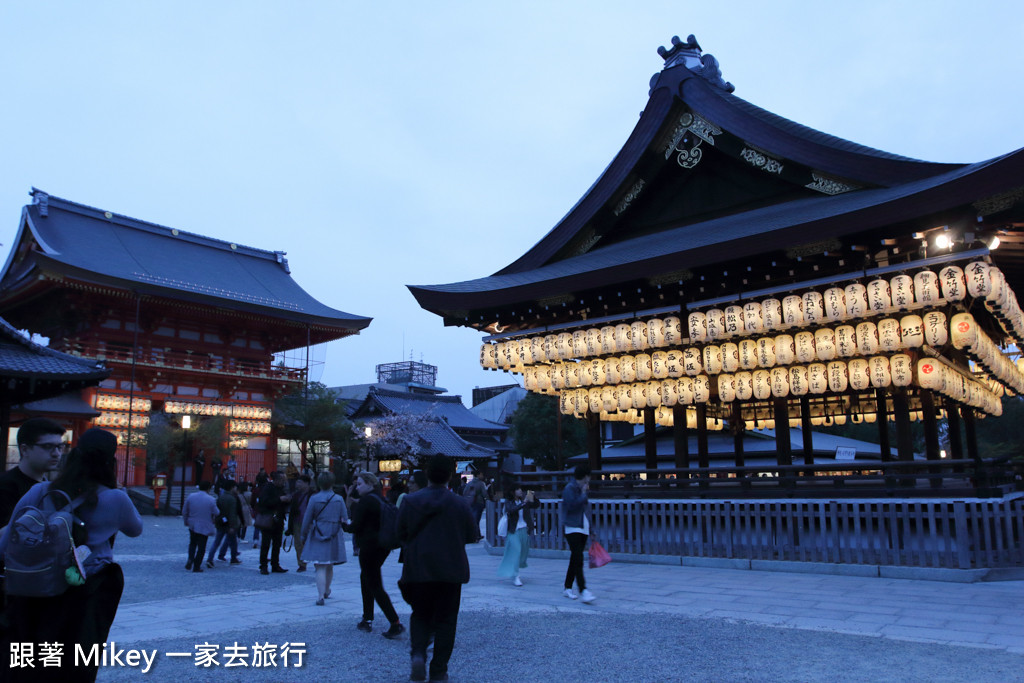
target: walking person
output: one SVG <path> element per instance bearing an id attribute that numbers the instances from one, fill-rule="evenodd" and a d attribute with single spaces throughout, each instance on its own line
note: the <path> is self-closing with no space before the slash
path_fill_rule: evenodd
<path id="1" fill-rule="evenodd" d="M 512 579 L 513 586 L 523 586 L 520 576 L 520 569 L 526 568 L 531 536 L 534 528 L 533 510 L 540 506 L 540 502 L 536 500 L 533 490 L 524 494 L 523 487 L 517 486 L 511 499 L 505 501 L 505 514 L 507 519 L 508 531 L 506 537 L 503 557 L 497 572 L 499 577 Z"/>
<path id="2" fill-rule="evenodd" d="M 309 498 L 312 494 L 311 487 L 312 480 L 310 476 L 304 474 L 299 477 L 289 505 L 288 528 L 286 533 L 292 536 L 294 548 L 298 564 L 297 572 L 306 572 L 307 564 L 303 559 L 302 551 L 304 543 L 302 535 L 302 525 Z"/>
<path id="3" fill-rule="evenodd" d="M 391 625 L 382 635 L 390 640 L 397 637 L 406 629 L 401 623 L 390 598 L 383 586 L 381 568 L 390 553 L 390 549 L 382 548 L 378 541 L 381 522 L 381 506 L 383 502 L 380 482 L 374 474 L 362 471 L 356 478 L 356 489 L 360 497 L 351 512 L 351 523 L 343 528 L 352 533 L 359 549 L 360 581 L 363 609 L 362 619 L 356 626 L 360 630 L 372 633 L 375 601 Z"/>
<path id="4" fill-rule="evenodd" d="M 570 549 L 570 559 L 564 583 L 564 595 L 572 600 L 579 599 L 588 604 L 595 600 L 595 596 L 587 589 L 583 569 L 583 554 L 590 531 L 588 490 L 590 469 L 583 465 L 575 467 L 573 478 L 563 489 L 560 509 L 565 537 Z M 579 589 L 579 594 L 573 589 L 574 581 Z"/>
<path id="5" fill-rule="evenodd" d="M 231 480 L 223 480 L 223 488 L 217 499 L 216 537 L 207 557 L 207 567 L 214 568 L 213 560 L 216 554 L 221 561 L 225 560 L 226 553 L 230 548 L 231 556 L 230 564 L 241 564 L 238 548 L 238 531 L 241 525 L 240 500 L 237 495 L 235 482 Z"/>
<path id="6" fill-rule="evenodd" d="M 306 563 L 312 562 L 315 569 L 317 593 L 316 605 L 322 606 L 325 599 L 330 597 L 333 574 L 333 566 L 347 562 L 342 526 L 348 519 L 348 512 L 343 497 L 334 493 L 335 475 L 328 471 L 322 471 L 317 480 L 319 491 L 310 497 L 305 509 L 298 538 L 303 540 L 301 560 Z"/>
<path id="7" fill-rule="evenodd" d="M 190 539 L 188 549 L 188 559 L 184 569 L 198 573 L 202 573 L 202 564 L 209 537 L 216 533 L 216 526 L 217 508 L 216 499 L 210 494 L 211 482 L 203 479 L 199 484 L 199 490 L 189 495 L 182 509 L 182 516 L 184 524 L 190 531 Z"/>
<path id="8" fill-rule="evenodd" d="M 413 610 L 410 620 L 411 681 L 427 680 L 426 652 L 432 638 L 434 644 L 433 655 L 429 665 L 429 681 L 448 681 L 448 663 L 454 647 L 462 585 L 470 581 L 470 572 L 465 546 L 473 542 L 479 530 L 467 501 L 448 490 L 447 485 L 453 473 L 453 463 L 448 457 L 438 454 L 430 459 L 427 469 L 428 486 L 404 497 L 398 516 L 398 536 L 405 551 L 402 575 L 399 584 L 403 597 Z"/>
<path id="9" fill-rule="evenodd" d="M 113 540 L 119 532 L 131 537 L 139 536 L 143 529 L 142 520 L 125 491 L 118 489 L 116 479 L 116 456 L 117 440 L 114 434 L 98 428 L 92 428 L 83 433 L 77 445 L 68 455 L 60 472 L 53 481 L 36 484 L 19 502 L 12 514 L 12 520 L 17 520 L 22 510 L 29 506 L 41 507 L 46 497 L 59 492 L 70 501 L 79 501 L 75 513 L 83 524 L 84 544 L 90 551 L 82 562 L 85 578 L 84 583 L 68 586 L 64 593 L 50 597 L 7 596 L 11 643 L 62 643 L 64 666 L 14 669 L 5 672 L 11 680 L 72 682 L 96 680 L 99 659 L 79 665 L 72 654 L 79 648 L 87 651 L 105 644 L 123 592 L 124 576 L 121 568 L 113 559 Z M 0 539 L 0 555 L 8 551 L 12 536 L 9 525 Z"/>
<path id="10" fill-rule="evenodd" d="M 481 518 L 486 505 L 487 495 L 487 487 L 483 479 L 477 471 L 472 480 L 466 484 L 462 491 L 462 495 L 468 502 L 474 515 L 475 521 L 477 525 L 477 531 L 474 537 L 474 542 L 481 540 L 482 536 L 479 531 L 479 527 Z"/>
<path id="11" fill-rule="evenodd" d="M 270 482 L 262 488 L 255 503 L 257 518 L 262 518 L 265 524 L 261 530 L 260 549 L 260 574 L 265 575 L 272 573 L 284 573 L 288 571 L 280 565 L 280 551 L 283 538 L 284 522 L 291 496 L 285 493 L 287 486 L 287 479 L 283 473 L 276 471 L 271 474 Z M 271 567 L 268 571 L 268 561 Z"/>

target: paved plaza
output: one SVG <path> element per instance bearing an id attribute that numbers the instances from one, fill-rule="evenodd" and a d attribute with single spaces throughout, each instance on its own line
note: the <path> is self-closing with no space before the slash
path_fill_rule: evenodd
<path id="1" fill-rule="evenodd" d="M 968 583 L 616 563 L 586 573 L 597 602 L 588 606 L 560 595 L 566 564 L 562 559 L 531 559 L 521 589 L 494 576 L 499 559 L 478 545 L 468 547 L 473 580 L 464 589 L 459 634 L 451 666 L 452 681 L 940 681 L 1024 681 L 1024 581 Z M 378 610 L 373 635 L 355 630 L 361 611 L 357 561 L 336 567 L 332 597 L 318 608 L 312 571 L 296 574 L 294 553 L 284 562 L 289 574 L 264 576 L 258 573 L 258 551 L 243 543 L 242 565 L 221 564 L 198 575 L 183 570 L 187 534 L 179 518 L 147 517 L 145 533 L 138 539 L 118 538 L 115 552 L 126 573 L 125 595 L 109 637 L 116 649 L 157 650 L 151 671 L 117 665 L 102 668 L 98 680 L 405 681 L 408 673 L 408 638 L 390 642 L 379 635 L 385 625 Z M 405 624 L 409 613 L 395 585 L 401 569 L 395 552 L 384 567 L 385 584 Z M 195 664 L 201 653 L 215 653 L 209 667 Z M 268 652 L 278 655 L 272 666 L 268 664 Z"/>

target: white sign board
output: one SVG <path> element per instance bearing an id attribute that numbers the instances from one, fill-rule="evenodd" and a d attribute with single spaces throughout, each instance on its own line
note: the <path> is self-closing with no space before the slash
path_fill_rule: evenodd
<path id="1" fill-rule="evenodd" d="M 856 449 L 852 447 L 836 447 L 835 460 L 851 461 L 856 459 Z"/>

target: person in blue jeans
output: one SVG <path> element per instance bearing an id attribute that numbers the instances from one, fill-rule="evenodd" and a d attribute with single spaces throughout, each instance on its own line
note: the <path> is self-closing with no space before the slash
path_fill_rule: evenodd
<path id="1" fill-rule="evenodd" d="M 226 553 L 230 548 L 231 556 L 230 564 L 240 564 L 237 539 L 238 531 L 241 525 L 240 500 L 236 492 L 236 482 L 224 479 L 221 492 L 217 499 L 218 514 L 216 520 L 216 534 L 214 542 L 209 551 L 206 564 L 208 568 L 213 568 L 215 554 L 223 562 L 226 558 Z"/>
<path id="2" fill-rule="evenodd" d="M 588 604 L 595 600 L 595 596 L 587 589 L 583 569 L 583 554 L 590 531 L 588 490 L 590 469 L 582 465 L 575 468 L 573 479 L 563 489 L 560 509 L 563 525 L 563 530 L 570 549 L 570 560 L 564 583 L 564 595 L 571 600 L 579 599 Z M 579 589 L 579 593 L 572 589 L 574 581 Z"/>

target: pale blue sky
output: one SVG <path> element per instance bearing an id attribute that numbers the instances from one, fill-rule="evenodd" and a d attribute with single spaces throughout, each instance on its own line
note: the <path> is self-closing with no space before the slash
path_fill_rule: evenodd
<path id="1" fill-rule="evenodd" d="M 326 305 L 376 319 L 360 336 L 327 345 L 322 380 L 332 385 L 375 381 L 374 365 L 414 357 L 439 366 L 438 384 L 468 397 L 473 387 L 509 383 L 513 377 L 478 369 L 478 332 L 443 327 L 440 319 L 419 309 L 404 285 L 445 283 L 488 275 L 510 262 L 543 236 L 585 192 L 625 141 L 646 102 L 649 78 L 662 67 L 656 48 L 693 32 L 743 99 L 809 126 L 887 151 L 934 161 L 977 161 L 1023 147 L 1024 2 L 915 2 L 480 2 L 41 2 L 0 4 L 0 79 L 5 105 L 0 116 L 0 252 L 5 260 L 30 186 L 114 212 L 268 250 L 287 250 L 294 279 Z"/>

